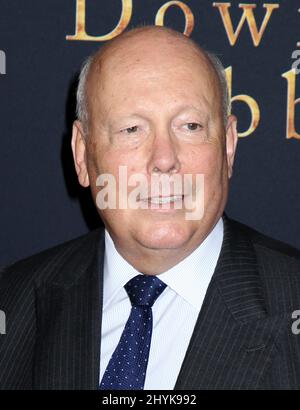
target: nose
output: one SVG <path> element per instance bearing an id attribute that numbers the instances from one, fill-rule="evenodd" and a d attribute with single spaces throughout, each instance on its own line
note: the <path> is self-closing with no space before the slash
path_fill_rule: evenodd
<path id="1" fill-rule="evenodd" d="M 151 156 L 150 160 L 148 164 L 148 174 L 155 173 L 170 174 L 179 172 L 180 168 L 180 162 L 178 158 L 178 147 L 170 134 L 166 132 L 162 133 L 156 134 L 153 142 L 151 152 Z"/>

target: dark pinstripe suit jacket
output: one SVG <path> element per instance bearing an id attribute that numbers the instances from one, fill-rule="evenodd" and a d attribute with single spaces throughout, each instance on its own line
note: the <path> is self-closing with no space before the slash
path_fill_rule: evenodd
<path id="1" fill-rule="evenodd" d="M 224 222 L 225 229 L 222 250 L 181 369 L 175 389 L 300 389 L 300 337 L 292 333 L 292 311 L 300 309 L 300 252 L 260 234 L 225 217 Z M 82 237 L 18 262 L 4 270 L 0 282 L 0 309 L 6 312 L 7 326 L 6 335 L 0 335 L 0 389 L 97 389 L 99 377 L 101 313 L 102 303 L 102 277 L 104 246 L 103 231 L 97 230 Z"/>

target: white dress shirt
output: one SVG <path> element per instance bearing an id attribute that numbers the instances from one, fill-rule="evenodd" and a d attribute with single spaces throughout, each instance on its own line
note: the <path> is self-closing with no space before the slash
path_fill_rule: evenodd
<path id="1" fill-rule="evenodd" d="M 158 276 L 167 286 L 152 307 L 153 317 L 153 330 L 144 390 L 169 390 L 174 389 L 202 304 L 219 256 L 223 239 L 223 222 L 221 218 L 203 243 L 182 261 L 167 271 Z M 127 262 L 117 251 L 109 234 L 105 230 L 104 283 L 102 329 L 100 368 L 100 382 L 110 359 L 119 341 L 131 310 L 131 304 L 124 286 L 128 281 L 140 273 Z"/>

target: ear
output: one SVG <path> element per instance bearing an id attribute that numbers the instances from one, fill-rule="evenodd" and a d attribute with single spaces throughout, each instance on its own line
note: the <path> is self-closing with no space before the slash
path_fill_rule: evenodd
<path id="1" fill-rule="evenodd" d="M 80 121 L 76 120 L 73 124 L 72 135 L 72 141 L 71 143 L 75 168 L 78 176 L 78 180 L 80 184 L 84 187 L 89 187 L 89 178 L 87 170 L 86 153 L 86 143 L 83 131 L 83 127 Z"/>
<path id="2" fill-rule="evenodd" d="M 236 149 L 237 144 L 238 140 L 237 125 L 237 120 L 235 116 L 231 115 L 228 118 L 227 122 L 226 131 L 226 152 L 227 158 L 228 174 L 228 178 L 231 178 L 233 171 L 233 167 Z"/>

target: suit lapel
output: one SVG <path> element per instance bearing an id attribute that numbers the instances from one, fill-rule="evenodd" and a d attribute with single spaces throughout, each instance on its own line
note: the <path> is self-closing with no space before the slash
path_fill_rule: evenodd
<path id="1" fill-rule="evenodd" d="M 260 278 L 254 248 L 247 235 L 231 221 L 224 217 L 224 238 L 220 256 L 193 333 L 175 388 L 179 390 L 192 389 L 254 389 L 259 387 L 277 351 L 275 345 L 285 323 L 280 316 L 269 317 L 264 304 L 264 293 Z M 100 344 L 103 282 L 104 236 L 102 231 L 96 231 L 59 265 L 55 281 L 38 285 L 36 291 L 36 306 L 37 328 L 33 387 L 37 389 L 97 389 L 99 381 Z"/>
<path id="2" fill-rule="evenodd" d="M 47 389 L 97 389 L 99 381 L 100 345 L 102 301 L 102 279 L 104 247 L 104 241 L 102 231 L 95 231 L 85 243 L 65 261 L 57 276 L 57 280 L 49 284 L 40 285 L 36 291 L 37 309 L 37 337 L 34 379 L 34 388 Z"/>
<path id="3" fill-rule="evenodd" d="M 201 310 L 176 384 L 175 389 L 255 389 L 259 387 L 276 352 L 275 343 L 280 334 L 284 324 L 282 317 L 269 317 L 264 306 L 264 298 L 263 289 L 258 269 L 254 248 L 247 235 L 231 221 L 224 217 L 224 238 L 221 253 Z"/>

